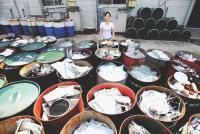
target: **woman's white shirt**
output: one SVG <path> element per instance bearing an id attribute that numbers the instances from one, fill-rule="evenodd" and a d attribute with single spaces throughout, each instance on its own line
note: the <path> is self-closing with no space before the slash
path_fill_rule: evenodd
<path id="1" fill-rule="evenodd" d="M 112 37 L 112 29 L 114 29 L 114 24 L 112 22 L 106 23 L 107 22 L 103 22 L 100 24 L 100 28 L 102 31 L 103 39 L 106 40 L 113 38 Z"/>

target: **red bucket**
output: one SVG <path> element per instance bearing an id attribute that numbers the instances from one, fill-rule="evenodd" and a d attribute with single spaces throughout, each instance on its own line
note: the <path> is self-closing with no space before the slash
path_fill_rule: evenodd
<path id="1" fill-rule="evenodd" d="M 105 88 L 114 88 L 112 87 L 118 88 L 122 95 L 130 97 L 131 101 L 132 101 L 132 105 L 130 109 L 125 112 L 117 114 L 108 114 L 102 113 L 98 111 L 97 112 L 101 113 L 102 114 L 106 115 L 111 118 L 112 121 L 117 125 L 118 125 L 117 127 L 119 127 L 119 123 L 120 124 L 121 124 L 123 120 L 129 116 L 129 114 L 133 112 L 133 109 L 137 100 L 136 99 L 135 93 L 128 87 L 124 85 L 117 83 L 102 83 L 104 84 L 100 84 L 94 87 L 88 92 L 87 97 L 87 101 L 89 108 L 90 109 L 94 110 L 95 112 L 96 110 L 92 108 L 89 104 L 89 103 L 93 98 L 95 92 L 101 90 L 103 90 Z"/>
<path id="2" fill-rule="evenodd" d="M 124 48 L 123 53 L 123 57 L 122 61 L 123 59 L 123 64 L 128 68 L 133 64 L 139 62 L 144 62 L 145 61 L 145 57 L 143 58 L 135 59 L 137 58 L 132 58 L 126 55 L 125 52 L 126 50 L 127 52 L 127 48 Z M 146 57 L 146 53 L 145 50 L 141 49 L 143 48 L 138 48 L 138 50 L 144 54 Z"/>
<path id="3" fill-rule="evenodd" d="M 131 116 L 124 120 L 120 128 L 119 134 L 127 134 L 128 132 L 128 125 L 132 122 L 130 121 L 134 121 L 134 122 L 148 130 L 150 133 L 155 134 L 155 133 L 158 134 L 172 134 L 172 132 L 160 122 L 153 119 L 145 115 L 135 115 Z"/>
<path id="4" fill-rule="evenodd" d="M 0 123 L 0 134 L 14 134 L 16 129 L 17 129 L 17 125 L 16 121 L 21 120 L 19 119 L 24 119 L 28 118 L 33 120 L 34 122 L 35 120 L 35 123 L 41 126 L 42 126 L 42 134 L 45 134 L 44 128 L 42 124 L 39 120 L 34 117 L 26 115 L 24 116 L 19 116 L 11 118 L 8 119 L 1 122 Z"/>
<path id="5" fill-rule="evenodd" d="M 48 132 L 52 133 L 53 130 L 57 130 L 61 129 L 68 120 L 75 115 L 79 113 L 84 111 L 84 105 L 82 97 L 82 94 L 81 95 L 78 102 L 75 107 L 68 112 L 63 115 L 63 116 L 53 119 L 46 121 L 42 120 L 42 110 L 43 96 L 47 94 L 51 91 L 55 89 L 59 86 L 68 85 L 79 85 L 78 83 L 70 81 L 66 82 L 59 83 L 50 87 L 43 92 L 36 101 L 34 106 L 33 113 L 34 111 L 34 116 L 43 123 L 45 127 L 49 130 L 51 130 Z M 82 91 L 80 88 L 81 92 L 82 93 Z"/>

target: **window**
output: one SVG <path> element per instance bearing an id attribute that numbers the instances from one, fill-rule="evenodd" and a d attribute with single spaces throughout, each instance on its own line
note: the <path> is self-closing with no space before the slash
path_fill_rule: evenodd
<path id="1" fill-rule="evenodd" d="M 64 5 L 64 1 L 63 3 L 64 0 L 42 0 L 43 6 L 53 6 Z"/>
<path id="2" fill-rule="evenodd" d="M 126 4 L 127 0 L 99 0 L 99 4 Z"/>

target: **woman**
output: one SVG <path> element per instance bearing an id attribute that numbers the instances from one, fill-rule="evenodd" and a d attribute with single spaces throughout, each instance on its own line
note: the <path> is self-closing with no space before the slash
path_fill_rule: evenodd
<path id="1" fill-rule="evenodd" d="M 110 12 L 106 12 L 104 15 L 104 23 L 103 21 L 100 25 L 100 36 L 101 40 L 107 40 L 110 41 L 106 44 L 111 45 L 112 45 L 112 39 L 113 41 L 115 34 L 114 29 L 114 25 L 111 21 L 110 23 L 111 14 Z"/>

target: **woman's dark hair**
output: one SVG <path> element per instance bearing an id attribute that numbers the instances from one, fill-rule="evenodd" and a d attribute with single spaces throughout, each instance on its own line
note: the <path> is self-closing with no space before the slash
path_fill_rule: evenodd
<path id="1" fill-rule="evenodd" d="M 109 12 L 105 12 L 104 16 L 106 16 L 108 13 L 111 18 L 111 13 Z"/>

